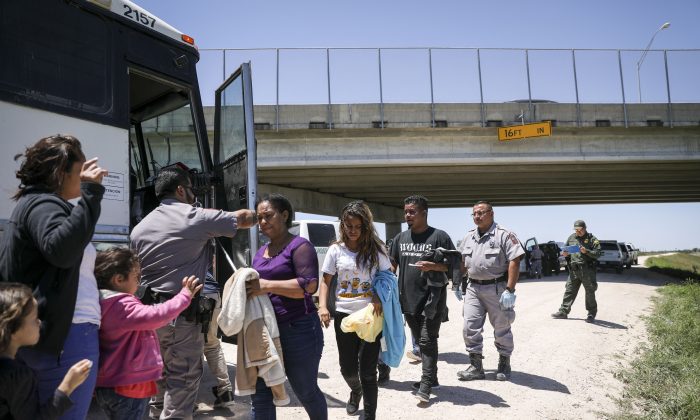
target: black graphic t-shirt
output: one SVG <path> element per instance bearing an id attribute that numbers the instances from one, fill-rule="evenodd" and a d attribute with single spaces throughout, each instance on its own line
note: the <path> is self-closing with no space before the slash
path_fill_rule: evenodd
<path id="1" fill-rule="evenodd" d="M 400 233 L 393 240 L 390 253 L 392 261 L 398 266 L 399 290 L 399 298 L 403 314 L 415 315 L 421 312 L 428 296 L 428 287 L 425 279 L 421 278 L 419 269 L 408 264 L 415 264 L 425 252 L 436 248 L 455 249 L 450 237 L 446 232 L 429 226 L 423 233 L 417 234 L 412 233 L 410 229 Z"/>

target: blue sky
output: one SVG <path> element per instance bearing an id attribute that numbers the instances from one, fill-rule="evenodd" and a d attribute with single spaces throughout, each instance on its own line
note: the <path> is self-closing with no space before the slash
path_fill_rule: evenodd
<path id="1" fill-rule="evenodd" d="M 700 0 L 639 1 L 628 0 L 575 2 L 567 0 L 535 1 L 377 1 L 357 0 L 352 2 L 324 1 L 266 1 L 234 2 L 227 0 L 186 1 L 178 0 L 136 0 L 138 4 L 185 33 L 193 36 L 199 48 L 370 47 L 437 47 L 605 49 L 643 49 L 656 29 L 665 22 L 671 22 L 671 27 L 657 34 L 652 49 L 700 49 Z M 696 215 L 700 213 L 700 203 L 665 203 L 657 204 L 543 206 L 495 208 L 497 221 L 515 231 L 522 241 L 534 235 L 541 241 L 563 241 L 571 232 L 574 219 L 585 219 L 591 232 L 601 239 L 614 239 L 631 242 L 643 250 L 700 248 L 700 230 Z M 325 81 L 324 62 L 316 53 L 301 53 L 286 64 L 291 70 L 296 62 L 309 68 L 306 79 L 302 77 L 294 84 L 303 88 L 304 96 L 290 87 L 281 88 L 281 103 L 315 103 L 326 101 L 325 86 L 306 85 L 319 71 Z M 697 73 L 698 52 L 671 59 L 671 82 L 674 101 L 700 101 L 700 84 L 691 76 Z M 274 80 L 261 69 L 271 64 L 269 53 L 233 53 L 226 58 L 232 72 L 233 62 L 251 59 L 254 70 L 254 94 L 256 103 L 274 103 Z M 431 209 L 430 223 L 448 232 L 456 242 L 473 225 L 467 209 Z M 655 102 L 665 100 L 661 54 L 650 54 L 643 66 L 644 101 Z M 223 76 L 220 54 L 203 51 L 199 74 L 205 106 Z M 337 68 L 333 74 L 334 103 L 362 101 L 359 95 L 372 102 L 376 89 L 363 80 L 364 90 L 351 88 L 347 94 Z M 597 75 L 585 87 L 583 102 L 617 101 L 607 96 L 611 90 Z M 634 64 L 638 58 L 637 52 L 623 56 L 625 87 L 628 102 L 637 98 Z M 425 101 L 425 88 L 402 89 L 398 86 L 384 94 L 399 101 Z M 504 92 L 489 90 L 494 101 L 528 97 L 521 83 Z M 417 57 L 407 84 L 424 79 L 424 57 Z M 533 93 L 533 98 L 556 94 L 543 87 Z M 485 72 L 508 71 L 508 65 L 494 65 Z M 611 57 L 594 57 L 590 59 L 592 68 Z M 445 90 L 435 92 L 449 102 L 449 83 Z M 335 58 L 337 67 L 342 67 L 342 56 Z M 452 80 L 446 71 L 440 80 Z M 571 98 L 571 92 L 567 86 L 564 98 Z M 618 83 L 613 72 L 611 83 Z M 466 91 L 459 95 L 471 98 Z"/>

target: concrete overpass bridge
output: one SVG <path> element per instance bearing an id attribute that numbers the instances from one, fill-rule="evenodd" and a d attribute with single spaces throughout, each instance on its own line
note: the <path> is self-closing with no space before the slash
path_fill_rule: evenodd
<path id="1" fill-rule="evenodd" d="M 256 135 L 258 144 L 258 178 L 260 192 L 279 191 L 289 196 L 299 211 L 336 216 L 349 200 L 361 199 L 371 203 L 378 221 L 387 223 L 388 234 L 399 229 L 402 216 L 403 197 L 413 194 L 426 195 L 433 207 L 462 207 L 487 199 L 498 206 L 616 203 L 700 202 L 700 104 L 675 104 L 670 114 L 667 104 L 604 105 L 536 104 L 537 120 L 552 120 L 552 136 L 499 143 L 496 125 L 514 125 L 522 104 L 486 104 L 487 127 L 481 127 L 481 104 L 443 104 L 432 110 L 430 104 L 384 104 L 384 124 L 377 124 L 379 113 L 377 104 L 333 105 L 333 127 L 325 123 L 327 108 L 323 105 L 283 106 L 283 128 L 274 129 L 280 110 L 273 106 L 255 106 Z M 430 115 L 436 115 L 440 126 L 436 127 Z"/>

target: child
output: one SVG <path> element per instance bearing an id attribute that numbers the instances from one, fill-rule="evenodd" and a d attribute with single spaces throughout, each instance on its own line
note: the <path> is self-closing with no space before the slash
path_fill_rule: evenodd
<path id="1" fill-rule="evenodd" d="M 34 371 L 20 361 L 15 360 L 16 351 L 21 347 L 35 345 L 39 339 L 40 326 L 37 303 L 28 287 L 18 283 L 0 283 L 0 419 L 56 419 L 74 404 L 68 396 L 88 377 L 92 362 L 86 359 L 82 360 L 71 367 L 56 390 L 52 398 L 43 403 L 39 401 L 38 380 Z"/>
<path id="2" fill-rule="evenodd" d="M 97 254 L 95 265 L 95 275 L 100 292 L 100 303 L 102 311 L 102 322 L 99 335 L 100 341 L 100 363 L 98 372 L 96 394 L 98 403 L 111 419 L 139 419 L 144 416 L 150 397 L 157 393 L 155 380 L 161 379 L 163 366 L 158 339 L 155 330 L 166 325 L 180 314 L 190 303 L 192 298 L 202 287 L 194 276 L 184 278 L 181 292 L 166 302 L 154 305 L 144 305 L 134 295 L 139 284 L 140 266 L 137 256 L 133 251 L 123 248 L 113 248 Z"/>

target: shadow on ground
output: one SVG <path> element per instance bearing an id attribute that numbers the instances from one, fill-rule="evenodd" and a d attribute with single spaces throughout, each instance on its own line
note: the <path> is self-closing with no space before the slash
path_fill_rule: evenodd
<path id="1" fill-rule="evenodd" d="M 473 389 L 469 388 L 467 383 L 463 386 L 449 386 L 443 385 L 438 389 L 432 391 L 430 402 L 426 403 L 422 403 L 415 399 L 415 404 L 420 407 L 430 407 L 432 403 L 446 401 L 459 406 L 469 406 L 477 404 L 485 404 L 494 407 L 510 407 L 503 398 L 495 394 L 486 391 Z M 380 388 L 404 391 L 407 393 L 413 393 L 412 385 L 414 381 L 392 381 Z"/>
<path id="2" fill-rule="evenodd" d="M 511 375 L 510 382 L 533 389 L 558 392 L 566 394 L 571 394 L 567 386 L 553 379 L 545 377 L 524 372 L 513 371 Z M 492 373 L 495 380 L 495 372 Z M 487 379 L 489 378 L 489 374 L 487 372 Z"/>

